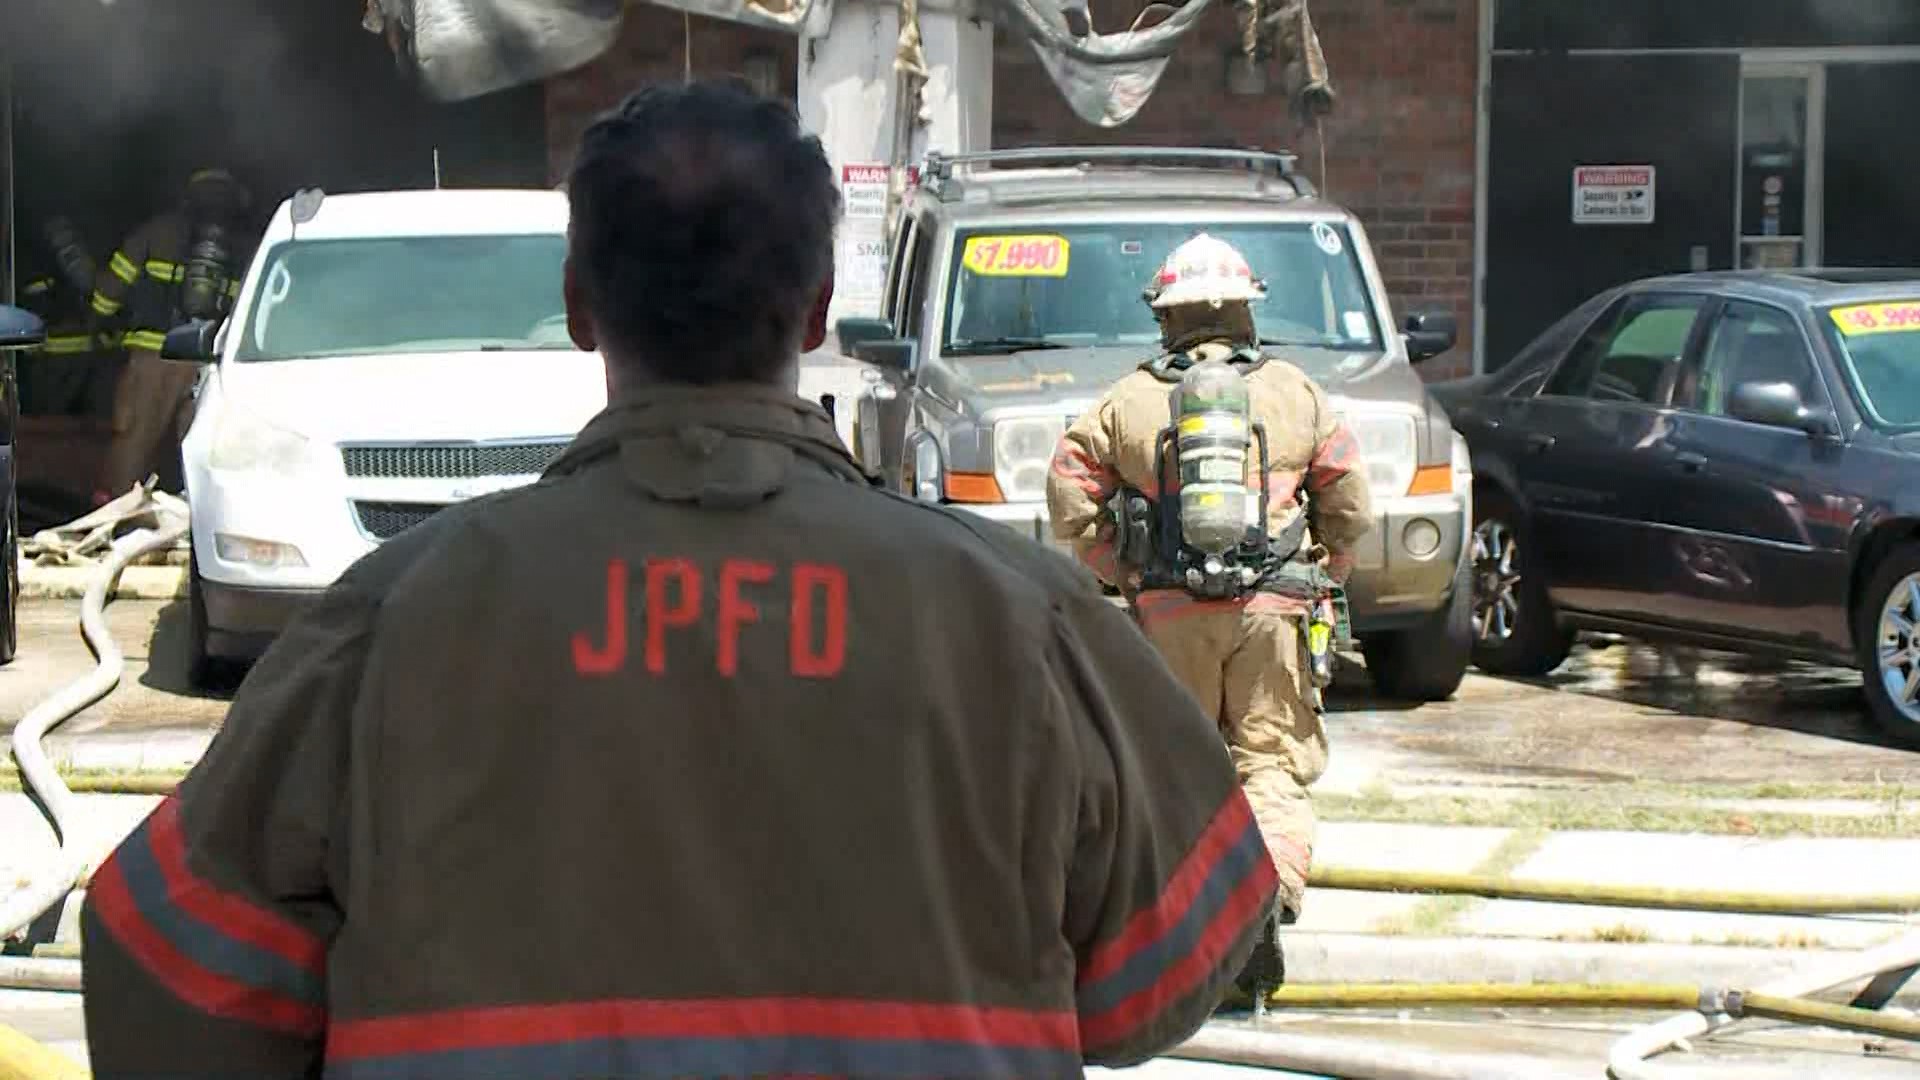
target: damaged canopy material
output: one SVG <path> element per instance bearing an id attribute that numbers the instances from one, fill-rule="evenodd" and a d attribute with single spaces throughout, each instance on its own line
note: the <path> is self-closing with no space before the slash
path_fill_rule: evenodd
<path id="1" fill-rule="evenodd" d="M 624 0 L 367 0 L 362 25 L 385 38 L 399 63 L 410 67 L 429 96 L 439 101 L 457 101 L 540 81 L 588 63 L 611 47 L 618 35 L 624 10 Z"/>
<path id="2" fill-rule="evenodd" d="M 619 33 L 623 0 L 367 0 L 366 28 L 385 37 L 400 61 L 412 65 L 430 96 L 443 101 L 460 100 L 550 77 L 585 63 L 607 50 Z M 1179 7 L 1151 3 L 1126 31 L 1096 33 L 1083 0 L 980 0 L 998 19 L 1024 35 L 1076 114 L 1091 124 L 1111 128 L 1129 121 L 1149 99 L 1177 45 L 1200 21 L 1213 0 L 1191 0 Z M 1304 0 L 1235 0 L 1240 23 L 1242 56 L 1255 66 L 1278 59 L 1286 68 L 1285 83 L 1295 116 L 1306 122 L 1329 111 L 1332 101 L 1329 74 Z M 825 33 L 832 0 L 653 0 L 660 6 L 796 34 Z M 1140 24 L 1151 14 L 1165 13 L 1164 19 L 1143 29 Z"/>

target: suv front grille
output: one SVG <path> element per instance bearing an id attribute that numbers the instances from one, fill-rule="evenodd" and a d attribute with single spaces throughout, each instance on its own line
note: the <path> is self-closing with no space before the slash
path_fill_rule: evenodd
<path id="1" fill-rule="evenodd" d="M 348 477 L 395 479 L 459 479 L 540 474 L 566 450 L 568 440 L 523 443 L 442 445 L 343 446 L 342 452 Z"/>
<path id="2" fill-rule="evenodd" d="M 408 529 L 425 521 L 439 511 L 446 508 L 443 504 L 354 501 L 353 508 L 361 528 L 373 538 L 383 541 L 393 538 Z"/>

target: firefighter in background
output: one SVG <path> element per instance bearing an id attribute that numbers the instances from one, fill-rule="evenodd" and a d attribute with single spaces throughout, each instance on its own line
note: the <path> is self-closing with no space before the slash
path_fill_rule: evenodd
<path id="1" fill-rule="evenodd" d="M 96 504 L 123 493 L 169 463 L 191 416 L 191 395 L 200 371 L 194 365 L 166 362 L 159 357 L 167 330 L 193 319 L 219 320 L 230 311 L 255 240 L 245 218 L 251 201 L 249 190 L 224 169 L 203 169 L 191 175 L 180 203 L 143 223 L 130 234 L 97 276 L 90 306 L 101 327 L 123 325 L 128 361 L 113 403 L 113 435 Z"/>
<path id="2" fill-rule="evenodd" d="M 47 342 L 24 359 L 19 381 L 22 413 L 34 416 L 105 416 L 110 408 L 113 380 L 112 362 L 118 345 L 94 340 L 88 313 L 88 297 L 97 273 L 96 262 L 70 218 L 58 215 L 48 218 L 39 232 L 39 245 L 33 252 L 46 271 L 29 276 L 20 291 L 20 305 L 39 316 L 47 326 Z"/>
<path id="3" fill-rule="evenodd" d="M 1160 325 L 1165 353 L 1121 380 L 1065 433 L 1049 472 L 1048 503 L 1054 531 L 1104 581 L 1124 593 L 1146 635 L 1220 727 L 1282 881 L 1262 942 L 1238 982 L 1243 991 L 1256 994 L 1283 981 L 1276 928 L 1298 917 L 1310 868 L 1316 821 L 1306 789 L 1324 773 L 1328 752 L 1313 667 L 1302 628 L 1351 569 L 1354 545 L 1370 528 L 1370 496 L 1356 441 L 1318 385 L 1296 366 L 1260 353 L 1250 303 L 1266 294 L 1238 250 L 1202 233 L 1173 251 L 1145 295 Z M 1240 406 L 1242 449 L 1226 448 L 1216 436 L 1235 428 L 1231 417 L 1203 416 L 1185 403 L 1222 395 Z M 1201 559 L 1183 538 L 1211 524 L 1226 541 Z M 1261 444 L 1266 458 L 1266 522 L 1258 523 Z M 1180 508 L 1178 520 L 1161 503 L 1163 493 Z M 1207 522 L 1206 513 L 1223 508 L 1231 517 Z"/>

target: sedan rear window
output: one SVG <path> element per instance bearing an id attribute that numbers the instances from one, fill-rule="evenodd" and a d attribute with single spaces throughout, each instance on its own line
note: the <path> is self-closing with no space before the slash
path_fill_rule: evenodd
<path id="1" fill-rule="evenodd" d="M 270 256 L 235 355 L 240 362 L 397 353 L 575 349 L 567 333 L 561 287 L 566 240 L 561 234 L 415 237 L 292 241 L 279 245 Z"/>
<path id="2" fill-rule="evenodd" d="M 1836 306 L 1826 310 L 1824 321 L 1832 344 L 1843 359 L 1856 390 L 1871 417 L 1886 427 L 1920 427 L 1920 299 Z"/>

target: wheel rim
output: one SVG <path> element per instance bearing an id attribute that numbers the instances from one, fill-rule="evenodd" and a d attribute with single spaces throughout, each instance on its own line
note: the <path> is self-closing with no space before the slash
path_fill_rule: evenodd
<path id="1" fill-rule="evenodd" d="M 1920 638 L 1915 630 L 1920 624 L 1920 573 L 1913 573 L 1896 583 L 1884 602 L 1879 622 L 1878 649 L 1878 677 L 1893 707 L 1908 721 L 1920 724 Z"/>
<path id="2" fill-rule="evenodd" d="M 1515 630 L 1519 613 L 1518 591 L 1521 581 L 1519 553 L 1513 532 L 1505 523 L 1495 519 L 1487 519 L 1476 525 L 1473 541 L 1473 625 L 1476 642 L 1498 646 L 1510 640 Z"/>

